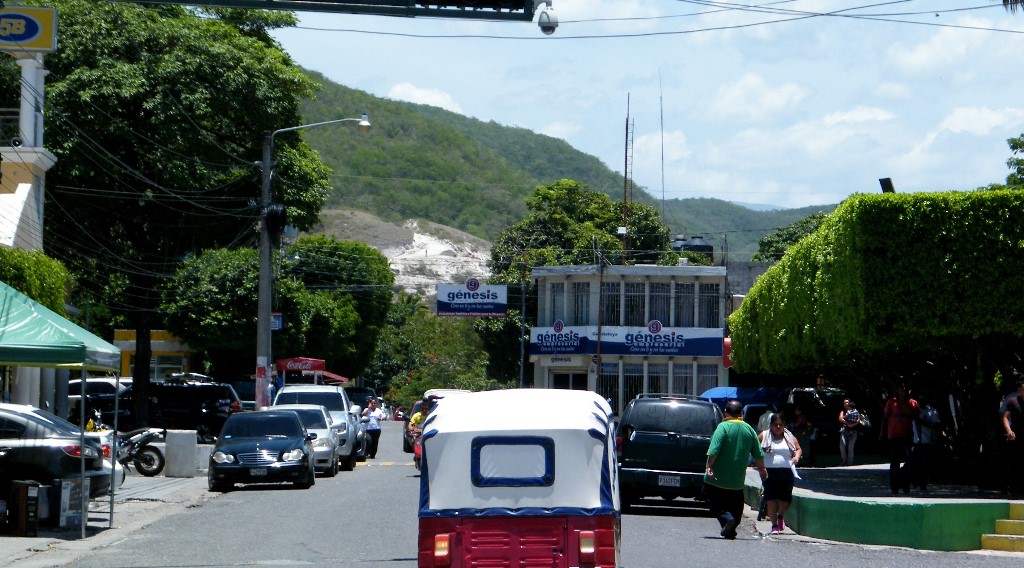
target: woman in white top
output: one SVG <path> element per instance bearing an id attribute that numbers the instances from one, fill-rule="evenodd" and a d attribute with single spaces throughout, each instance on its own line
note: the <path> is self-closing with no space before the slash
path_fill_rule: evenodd
<path id="1" fill-rule="evenodd" d="M 777 413 L 771 416 L 770 427 L 761 434 L 761 444 L 765 455 L 764 459 L 768 474 L 767 478 L 763 483 L 763 497 L 767 506 L 767 516 L 772 522 L 771 534 L 777 534 L 785 530 L 784 516 L 792 500 L 792 493 L 796 474 L 795 469 L 802 453 L 800 446 L 795 437 L 786 429 L 782 415 Z"/>

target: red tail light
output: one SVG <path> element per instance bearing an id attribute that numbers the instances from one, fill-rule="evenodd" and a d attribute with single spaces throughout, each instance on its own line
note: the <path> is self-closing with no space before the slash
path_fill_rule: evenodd
<path id="1" fill-rule="evenodd" d="M 68 455 L 72 457 L 81 458 L 82 456 L 82 447 L 77 445 L 63 446 L 63 451 Z"/>
<path id="2" fill-rule="evenodd" d="M 237 401 L 232 401 L 231 406 L 231 408 L 232 412 L 236 412 L 241 411 L 242 407 L 240 403 Z"/>
<path id="3" fill-rule="evenodd" d="M 112 453 L 112 449 L 110 445 L 108 444 L 103 444 L 102 447 L 103 452 L 103 456 L 106 460 L 110 458 Z"/>
<path id="4" fill-rule="evenodd" d="M 451 533 L 435 534 L 434 545 L 434 566 L 451 566 L 451 552 L 450 543 Z"/>
<path id="5" fill-rule="evenodd" d="M 622 443 L 622 437 L 620 436 L 616 436 L 614 440 L 616 456 L 621 457 L 622 451 L 621 447 Z"/>

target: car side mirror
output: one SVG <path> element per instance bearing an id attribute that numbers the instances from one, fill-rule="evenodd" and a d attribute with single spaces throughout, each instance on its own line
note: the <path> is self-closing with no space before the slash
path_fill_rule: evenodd
<path id="1" fill-rule="evenodd" d="M 360 415 L 362 411 L 362 407 L 359 405 L 352 405 L 350 408 L 350 413 L 356 416 Z"/>
<path id="2" fill-rule="evenodd" d="M 369 417 L 361 417 L 360 421 L 362 422 L 360 423 L 369 423 L 370 419 Z"/>
<path id="3" fill-rule="evenodd" d="M 307 433 L 306 439 L 310 441 L 317 439 L 318 435 L 315 433 Z"/>

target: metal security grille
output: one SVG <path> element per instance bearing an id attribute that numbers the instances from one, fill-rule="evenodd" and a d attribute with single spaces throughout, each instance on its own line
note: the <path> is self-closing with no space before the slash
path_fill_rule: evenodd
<path id="1" fill-rule="evenodd" d="M 277 459 L 277 455 L 266 451 L 259 452 L 239 454 L 237 457 L 241 465 L 252 466 L 267 466 L 276 463 Z"/>
<path id="2" fill-rule="evenodd" d="M 719 369 L 718 365 L 700 364 L 699 363 L 697 371 L 697 393 L 702 393 L 711 388 L 718 386 L 718 375 Z"/>
<path id="3" fill-rule="evenodd" d="M 646 287 L 644 282 L 627 282 L 625 285 L 625 302 L 626 306 L 625 317 L 625 325 L 635 327 L 644 327 L 647 325 L 646 312 Z"/>
<path id="4" fill-rule="evenodd" d="M 565 320 L 565 282 L 557 282 L 550 285 L 550 317 L 549 321 L 554 322 L 558 320 Z"/>
<path id="5" fill-rule="evenodd" d="M 677 283 L 675 287 L 675 302 L 674 327 L 695 327 L 695 321 L 694 317 L 695 309 L 695 287 L 693 283 Z"/>
<path id="6" fill-rule="evenodd" d="M 624 363 L 624 384 L 623 403 L 627 402 L 643 392 L 643 382 L 644 374 L 643 363 Z"/>
<path id="7" fill-rule="evenodd" d="M 667 392 L 668 388 L 668 364 L 652 364 L 648 364 L 648 385 L 647 392 L 652 393 L 660 393 Z"/>
<path id="8" fill-rule="evenodd" d="M 602 311 L 601 324 L 616 326 L 620 325 L 621 306 L 620 291 L 620 283 L 616 282 L 606 282 L 601 285 L 601 305 Z"/>
<path id="9" fill-rule="evenodd" d="M 619 399 L 619 382 L 618 363 L 604 363 L 601 366 L 597 387 L 597 392 L 603 397 L 612 401 L 613 408 L 621 410 L 622 405 L 615 406 Z"/>
<path id="10" fill-rule="evenodd" d="M 649 286 L 649 303 L 650 305 L 649 320 L 657 320 L 665 326 L 671 326 L 671 287 L 670 283 L 655 283 L 651 282 Z"/>
<path id="11" fill-rule="evenodd" d="M 673 365 L 673 383 L 672 394 L 687 394 L 689 395 L 698 394 L 693 392 L 693 366 L 688 363 L 686 364 L 679 364 Z M 702 389 L 700 392 L 704 392 Z"/>
<path id="12" fill-rule="evenodd" d="M 700 288 L 699 327 L 714 328 L 721 327 L 720 306 L 720 285 L 717 283 L 701 283 Z"/>
<path id="13" fill-rule="evenodd" d="M 573 325 L 584 326 L 590 325 L 590 282 L 573 282 Z"/>

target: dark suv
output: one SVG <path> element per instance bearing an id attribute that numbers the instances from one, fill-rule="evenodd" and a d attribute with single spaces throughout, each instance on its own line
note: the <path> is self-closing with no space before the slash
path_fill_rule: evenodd
<path id="1" fill-rule="evenodd" d="M 686 395 L 644 394 L 629 402 L 623 412 L 618 427 L 616 443 L 619 460 L 620 500 L 623 511 L 627 510 L 641 498 L 649 496 L 659 496 L 665 499 L 680 497 L 697 497 L 702 489 L 708 449 L 712 435 L 722 418 L 722 410 L 709 400 Z"/>
<path id="2" fill-rule="evenodd" d="M 219 433 L 224 423 L 231 414 L 242 409 L 241 400 L 232 386 L 228 384 L 187 380 L 170 380 L 159 382 L 153 382 L 148 386 L 151 402 L 150 420 L 152 425 L 168 429 L 195 430 L 200 442 L 212 442 Z"/>

